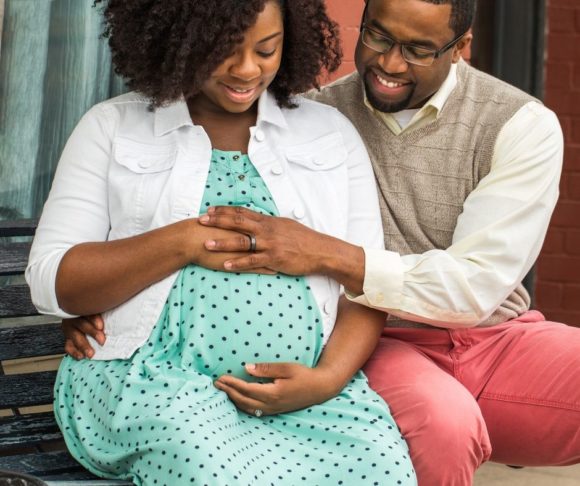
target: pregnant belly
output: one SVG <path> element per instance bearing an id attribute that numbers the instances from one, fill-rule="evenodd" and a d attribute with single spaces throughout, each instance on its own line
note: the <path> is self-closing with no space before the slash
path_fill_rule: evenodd
<path id="1" fill-rule="evenodd" d="M 197 370 L 215 379 L 225 373 L 249 379 L 244 369 L 245 364 L 261 362 L 295 362 L 314 367 L 319 356 L 322 342 L 322 324 L 316 302 L 303 277 L 294 277 L 282 275 L 272 276 L 249 274 L 230 274 L 189 266 L 181 272 L 168 300 L 166 317 L 171 320 L 178 321 L 182 353 L 190 353 L 191 363 Z"/>

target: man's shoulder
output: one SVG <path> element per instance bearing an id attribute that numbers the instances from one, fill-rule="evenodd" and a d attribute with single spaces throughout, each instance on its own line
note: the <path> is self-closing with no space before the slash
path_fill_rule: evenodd
<path id="1" fill-rule="evenodd" d="M 499 100 L 520 100 L 521 102 L 532 101 L 537 101 L 542 103 L 531 95 L 516 87 L 490 74 L 484 72 L 462 61 L 459 66 L 459 79 L 463 78 L 467 80 L 467 89 L 472 92 L 472 96 L 476 95 L 480 98 L 492 102 Z"/>
<path id="2" fill-rule="evenodd" d="M 310 99 L 339 108 L 342 103 L 349 103 L 361 98 L 362 90 L 360 77 L 356 71 L 338 79 L 318 90 L 312 90 L 305 94 L 304 96 Z"/>

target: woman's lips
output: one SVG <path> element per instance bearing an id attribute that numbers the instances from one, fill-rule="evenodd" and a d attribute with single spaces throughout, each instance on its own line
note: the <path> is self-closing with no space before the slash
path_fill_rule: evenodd
<path id="1" fill-rule="evenodd" d="M 237 103 L 245 103 L 252 100 L 254 96 L 258 89 L 258 86 L 250 88 L 244 88 L 234 87 L 224 84 L 222 84 L 224 91 L 228 98 Z"/>

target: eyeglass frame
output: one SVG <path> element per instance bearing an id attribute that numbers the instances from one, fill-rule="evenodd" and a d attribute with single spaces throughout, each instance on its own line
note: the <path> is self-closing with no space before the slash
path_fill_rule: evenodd
<path id="1" fill-rule="evenodd" d="M 383 54 L 390 52 L 395 45 L 399 45 L 401 49 L 401 53 L 403 58 L 407 63 L 424 67 L 430 67 L 439 57 L 450 49 L 462 39 L 468 31 L 462 33 L 440 49 L 436 50 L 430 49 L 424 46 L 411 43 L 402 43 L 396 39 L 391 37 L 368 26 L 364 20 L 365 18 L 369 2 L 367 0 L 362 14 L 361 23 L 359 30 L 361 37 L 361 41 L 364 46 L 378 53 Z M 433 56 L 430 64 L 418 64 L 415 62 L 408 60 L 405 56 L 405 47 L 408 46 L 429 51 Z M 393 42 L 393 44 L 387 50 L 379 51 L 368 45 L 364 41 L 363 30 L 367 30 L 378 36 Z"/>

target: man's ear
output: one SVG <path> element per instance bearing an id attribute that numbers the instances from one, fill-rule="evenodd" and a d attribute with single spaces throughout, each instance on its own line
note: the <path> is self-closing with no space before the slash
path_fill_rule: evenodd
<path id="1" fill-rule="evenodd" d="M 452 62 L 455 63 L 459 62 L 459 61 L 462 56 L 462 52 L 471 45 L 473 37 L 472 30 L 470 29 L 453 48 L 452 58 Z"/>

